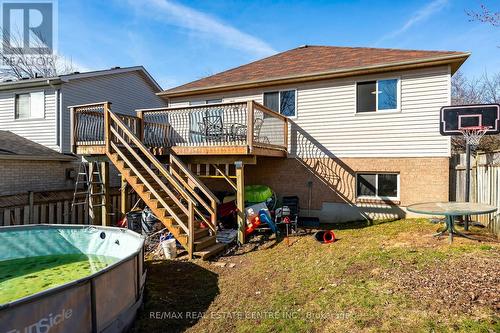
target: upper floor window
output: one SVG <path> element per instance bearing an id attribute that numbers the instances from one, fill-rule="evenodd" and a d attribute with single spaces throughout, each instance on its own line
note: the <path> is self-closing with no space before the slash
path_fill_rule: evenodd
<path id="1" fill-rule="evenodd" d="M 223 102 L 222 99 L 209 99 L 211 100 L 206 100 L 206 104 L 218 104 Z"/>
<path id="2" fill-rule="evenodd" d="M 218 104 L 223 102 L 223 100 L 221 99 L 210 99 L 208 100 L 204 100 L 190 101 L 189 104 L 190 106 L 194 106 L 210 104 Z"/>
<path id="3" fill-rule="evenodd" d="M 45 115 L 44 92 L 33 92 L 31 93 L 16 94 L 15 99 L 15 119 L 43 119 Z"/>
<path id="4" fill-rule="evenodd" d="M 357 82 L 356 87 L 356 112 L 358 113 L 382 111 L 388 111 L 390 110 L 395 111 L 399 109 L 399 79 L 385 79 L 383 80 Z"/>
<path id="5" fill-rule="evenodd" d="M 282 90 L 284 91 L 265 92 L 263 98 L 264 102 L 264 106 L 287 117 L 292 117 L 296 116 L 296 90 Z"/>

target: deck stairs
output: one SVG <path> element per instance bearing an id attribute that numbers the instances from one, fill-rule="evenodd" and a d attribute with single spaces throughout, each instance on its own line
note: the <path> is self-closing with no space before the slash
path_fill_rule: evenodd
<path id="1" fill-rule="evenodd" d="M 139 136 L 117 116 L 109 111 L 105 112 L 105 133 L 106 155 L 154 214 L 182 245 L 188 252 L 190 258 L 195 257 L 206 259 L 218 253 L 224 249 L 224 245 L 216 242 L 216 208 L 218 201 L 211 191 L 199 180 L 177 156 L 170 154 L 168 164 L 161 163 L 143 143 Z"/>

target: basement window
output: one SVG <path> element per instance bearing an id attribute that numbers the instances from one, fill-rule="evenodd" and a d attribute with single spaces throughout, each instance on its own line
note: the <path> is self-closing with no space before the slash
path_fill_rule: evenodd
<path id="1" fill-rule="evenodd" d="M 386 79 L 382 80 L 378 80 L 361 82 L 356 83 L 356 113 L 362 113 L 382 111 L 398 111 L 400 103 L 399 98 L 399 89 L 400 79 Z"/>
<path id="2" fill-rule="evenodd" d="M 264 105 L 268 108 L 276 112 L 288 117 L 296 117 L 296 90 L 281 90 L 283 91 L 265 92 L 263 97 Z"/>
<path id="3" fill-rule="evenodd" d="M 40 92 L 37 92 L 18 94 L 15 95 L 15 119 L 43 119 L 45 115 L 44 96 L 44 91 Z"/>
<path id="4" fill-rule="evenodd" d="M 395 173 L 360 173 L 356 175 L 357 191 L 357 198 L 380 199 L 384 199 L 399 200 L 400 187 L 399 184 L 399 174 Z"/>

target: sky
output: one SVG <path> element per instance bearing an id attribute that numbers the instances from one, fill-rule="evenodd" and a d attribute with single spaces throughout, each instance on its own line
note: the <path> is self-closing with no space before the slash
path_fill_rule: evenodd
<path id="1" fill-rule="evenodd" d="M 500 28 L 480 22 L 470 22 L 465 10 L 479 10 L 481 2 L 494 11 L 500 10 L 500 1 L 423 0 L 417 1 L 290 1 L 255 1 L 121 0 L 58 0 L 58 52 L 72 61 L 73 65 L 84 71 L 126 66 L 143 65 L 155 78 L 163 88 L 169 88 L 234 67 L 303 45 L 355 46 L 412 49 L 468 51 L 473 54 L 461 68 L 468 77 L 477 77 L 486 72 L 491 73 L 498 72 L 500 68 Z"/>

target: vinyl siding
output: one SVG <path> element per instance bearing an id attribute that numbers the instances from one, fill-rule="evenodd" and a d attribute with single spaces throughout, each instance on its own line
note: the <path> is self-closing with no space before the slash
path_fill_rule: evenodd
<path id="1" fill-rule="evenodd" d="M 108 101 L 112 102 L 112 111 L 133 115 L 136 115 L 135 110 L 141 108 L 149 108 L 160 107 L 165 105 L 164 101 L 156 95 L 151 86 L 136 72 L 125 73 L 73 80 L 63 84 L 62 88 L 63 138 L 63 147 L 64 152 L 70 152 L 70 115 L 69 106 L 74 105 Z"/>
<path id="2" fill-rule="evenodd" d="M 185 106 L 192 100 L 221 98 L 226 102 L 252 99 L 262 104 L 262 92 L 280 89 L 297 89 L 297 116 L 291 119 L 290 130 L 289 150 L 291 157 L 325 157 L 446 157 L 450 155 L 450 138 L 439 135 L 439 111 L 441 107 L 450 104 L 450 71 L 448 65 L 432 68 L 359 77 L 300 84 L 292 86 L 283 86 L 260 89 L 245 90 L 218 95 L 214 94 L 193 97 L 189 99 L 174 99 L 170 101 L 171 106 Z M 389 78 L 400 77 L 400 111 L 356 114 L 356 81 Z"/>
<path id="3" fill-rule="evenodd" d="M 46 88 L 20 89 L 5 91 L 0 92 L 0 130 L 7 130 L 40 144 L 55 150 L 59 151 L 59 147 L 57 143 L 56 127 L 57 129 L 56 121 L 57 117 L 56 112 L 56 90 L 47 86 Z M 45 114 L 44 119 L 15 119 L 15 95 L 20 93 L 39 92 L 44 90 L 45 96 Z"/>

